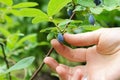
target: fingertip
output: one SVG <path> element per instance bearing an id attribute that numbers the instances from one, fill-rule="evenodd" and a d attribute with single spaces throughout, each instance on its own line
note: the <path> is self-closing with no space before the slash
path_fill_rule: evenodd
<path id="1" fill-rule="evenodd" d="M 51 44 L 54 44 L 56 41 L 56 39 L 52 39 L 51 42 Z"/>
<path id="2" fill-rule="evenodd" d="M 62 45 L 57 39 L 53 39 L 52 41 L 51 39 L 51 44 L 54 48 L 57 52 L 58 51 L 59 54 L 59 50 L 60 51 L 64 49 L 63 43 Z"/>
<path id="3" fill-rule="evenodd" d="M 60 64 L 58 62 L 51 57 L 47 57 L 44 59 L 44 63 L 50 67 L 51 69 L 55 71 L 56 67 Z"/>
<path id="4" fill-rule="evenodd" d="M 65 69 L 61 66 L 58 66 L 56 69 L 57 73 L 61 75 L 65 73 Z"/>
<path id="5" fill-rule="evenodd" d="M 45 63 L 53 66 L 55 65 L 58 66 L 59 65 L 57 61 L 51 57 L 46 57 L 44 60 Z"/>
<path id="6" fill-rule="evenodd" d="M 59 45 L 60 44 L 57 39 L 53 39 L 52 38 L 51 43 L 53 47 Z"/>
<path id="7" fill-rule="evenodd" d="M 45 57 L 43 61 L 46 63 L 48 63 L 51 57 Z"/>

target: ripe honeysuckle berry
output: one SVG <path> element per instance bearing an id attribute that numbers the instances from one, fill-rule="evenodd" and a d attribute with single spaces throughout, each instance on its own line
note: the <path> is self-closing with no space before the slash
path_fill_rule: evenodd
<path id="1" fill-rule="evenodd" d="M 72 15 L 73 11 L 72 9 L 67 9 L 67 13 L 70 17 Z"/>
<path id="2" fill-rule="evenodd" d="M 97 6 L 101 4 L 101 0 L 94 0 L 94 2 L 96 5 Z"/>
<path id="3" fill-rule="evenodd" d="M 93 25 L 95 24 L 95 20 L 93 15 L 91 13 L 89 16 L 89 23 Z"/>
<path id="4" fill-rule="evenodd" d="M 58 33 L 57 40 L 61 43 L 63 43 L 64 39 L 62 33 Z"/>

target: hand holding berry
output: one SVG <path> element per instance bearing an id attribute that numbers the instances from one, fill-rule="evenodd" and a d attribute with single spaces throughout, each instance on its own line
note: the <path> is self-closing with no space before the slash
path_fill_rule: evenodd
<path id="1" fill-rule="evenodd" d="M 86 65 L 84 66 L 80 65 L 75 67 L 71 67 L 60 64 L 53 59 L 54 58 L 49 57 L 45 58 L 44 62 L 50 67 L 58 73 L 61 79 L 62 80 L 70 80 L 68 79 L 75 80 L 83 80 L 84 76 L 88 75 L 87 76 L 88 80 L 119 80 L 120 78 L 120 73 L 119 75 L 120 67 L 119 63 L 120 59 L 120 38 L 115 36 L 116 34 L 117 36 L 120 32 L 120 30 L 119 28 L 115 28 L 109 29 L 105 28 L 107 29 L 102 29 L 91 32 L 90 32 L 79 34 L 71 35 L 73 34 L 64 34 L 64 37 L 65 41 L 72 45 L 77 46 L 87 46 L 94 45 L 94 46 L 87 48 L 81 48 L 73 49 L 69 47 L 62 44 L 61 44 L 56 40 L 55 39 L 51 41 L 52 44 L 54 48 L 59 54 L 68 59 L 71 61 L 80 62 L 86 62 Z"/>

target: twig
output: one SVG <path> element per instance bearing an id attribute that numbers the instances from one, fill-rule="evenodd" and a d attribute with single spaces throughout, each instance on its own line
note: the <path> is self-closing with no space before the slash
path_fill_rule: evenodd
<path id="1" fill-rule="evenodd" d="M 30 80 L 33 80 L 41 70 L 44 65 L 45 65 L 44 61 L 42 61 L 41 65 L 39 67 L 35 72 L 31 78 Z M 46 57 L 50 56 L 50 55 L 54 49 L 52 46 L 51 48 L 48 52 L 46 56 Z"/>
<path id="2" fill-rule="evenodd" d="M 37 75 L 42 69 L 45 64 L 43 60 L 41 64 L 39 67 L 35 72 L 30 79 L 30 80 L 34 80 L 34 79 Z M 50 55 L 54 49 L 55 48 L 51 47 L 46 56 L 46 57 L 50 56 Z M 66 24 L 64 29 L 63 32 L 64 34 L 66 29 L 67 28 L 70 23 L 70 22 Z M 69 19 L 72 20 L 73 16 L 74 18 L 75 13 L 76 12 L 73 12 Z"/>
<path id="3" fill-rule="evenodd" d="M 70 23 L 70 22 L 66 24 L 64 29 L 63 32 L 64 34 L 66 29 L 67 28 Z M 76 12 L 73 12 L 69 19 L 72 20 L 73 16 L 74 18 L 75 13 Z"/>
<path id="4" fill-rule="evenodd" d="M 2 43 L 0 43 L 2 50 L 2 51 L 4 58 L 5 64 L 6 62 L 7 69 L 9 69 L 9 65 L 6 54 L 5 55 L 4 44 Z M 8 76 L 9 80 L 12 80 L 10 72 L 9 71 Z"/>

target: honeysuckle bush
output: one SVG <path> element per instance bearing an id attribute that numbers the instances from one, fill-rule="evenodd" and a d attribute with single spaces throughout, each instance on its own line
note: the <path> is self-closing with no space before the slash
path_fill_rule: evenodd
<path id="1" fill-rule="evenodd" d="M 93 0 L 40 0 L 25 0 L 21 1 L 11 0 L 0 0 L 0 43 L 3 43 L 8 62 L 9 62 L 10 67 L 8 70 L 6 67 L 5 61 L 4 61 L 2 49 L 0 49 L 0 80 L 8 80 L 8 77 L 6 76 L 10 71 L 12 78 L 12 80 L 29 80 L 30 77 L 40 64 L 42 61 L 45 55 L 51 46 L 50 44 L 50 40 L 57 37 L 58 33 L 63 33 L 63 31 L 75 34 L 91 31 L 104 27 L 119 27 L 120 25 L 120 0 L 99 0 L 102 2 L 98 5 L 96 5 Z M 51 56 L 61 63 L 63 63 L 72 66 L 77 65 L 82 63 L 72 63 L 60 56 L 54 52 L 53 52 Z M 91 14 L 95 17 L 95 21 L 94 25 L 91 25 L 88 19 Z M 70 17 L 72 13 L 76 13 L 75 14 L 72 20 L 68 18 Z M 47 72 L 48 68 L 43 68 L 42 72 Z M 70 23 L 67 28 L 64 26 L 67 24 Z M 76 47 L 69 45 L 70 46 L 74 48 Z M 70 13 L 69 10 L 73 10 Z M 20 77 L 17 77 L 19 73 Z"/>

